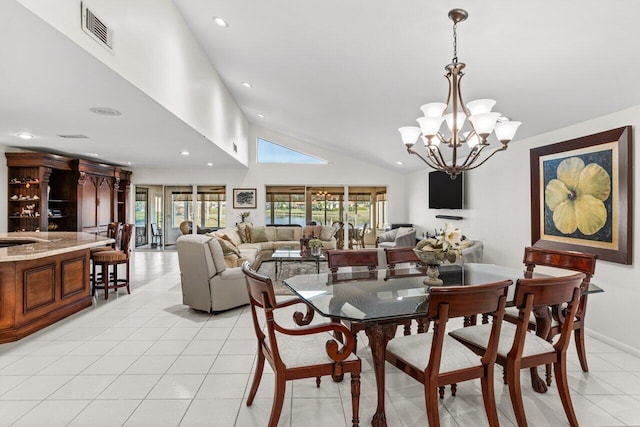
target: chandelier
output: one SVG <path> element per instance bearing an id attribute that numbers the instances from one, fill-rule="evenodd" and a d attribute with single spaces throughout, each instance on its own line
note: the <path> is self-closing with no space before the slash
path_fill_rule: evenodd
<path id="1" fill-rule="evenodd" d="M 445 67 L 449 88 L 446 103 L 436 102 L 426 104 L 421 107 L 424 116 L 417 119 L 420 127 L 410 126 L 399 128 L 402 140 L 410 154 L 415 154 L 431 168 L 448 173 L 453 180 L 462 172 L 477 168 L 498 152 L 506 150 L 509 143 L 513 138 L 521 122 L 511 121 L 499 113 L 491 111 L 497 101 L 490 99 L 478 99 L 465 104 L 460 91 L 460 81 L 464 75 L 463 70 L 466 65 L 458 61 L 457 52 L 457 24 L 467 19 L 468 13 L 462 9 L 452 9 L 448 15 L 453 22 L 453 58 L 451 63 Z M 487 140 L 493 132 L 502 145 L 489 152 L 483 152 L 490 144 Z M 419 137 L 423 140 L 426 150 L 426 157 L 413 149 Z M 448 163 L 442 152 L 444 145 L 450 148 L 451 158 Z M 449 138 L 439 130 L 444 120 L 448 129 Z M 469 151 L 466 157 L 459 154 L 465 143 Z M 463 130 L 467 118 L 470 130 Z"/>

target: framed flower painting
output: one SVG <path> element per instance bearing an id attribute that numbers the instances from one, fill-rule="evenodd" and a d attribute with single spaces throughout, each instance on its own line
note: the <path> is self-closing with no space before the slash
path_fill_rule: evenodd
<path id="1" fill-rule="evenodd" d="M 631 126 L 627 126 L 530 150 L 532 214 L 532 245 L 539 247 L 595 253 L 600 259 L 625 264 L 632 264 L 632 149 Z"/>

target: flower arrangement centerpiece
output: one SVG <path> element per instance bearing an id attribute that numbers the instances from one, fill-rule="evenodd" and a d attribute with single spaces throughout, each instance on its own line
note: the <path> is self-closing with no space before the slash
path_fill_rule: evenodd
<path id="1" fill-rule="evenodd" d="M 321 250 L 323 246 L 323 242 L 318 238 L 313 238 L 309 240 L 308 244 L 310 249 L 313 256 L 318 256 L 321 254 Z"/>
<path id="2" fill-rule="evenodd" d="M 241 221 L 242 223 L 246 222 L 246 218 L 250 215 L 250 212 L 248 211 L 244 211 L 246 212 L 242 212 L 238 215 L 241 217 Z"/>
<path id="3" fill-rule="evenodd" d="M 447 223 L 437 236 L 424 239 L 417 244 L 414 251 L 420 260 L 428 266 L 427 273 L 427 278 L 423 281 L 427 285 L 438 285 L 444 283 L 438 277 L 439 273 L 438 266 L 446 260 L 451 263 L 455 262 L 461 249 L 467 246 L 462 243 L 462 232 L 451 223 Z"/>

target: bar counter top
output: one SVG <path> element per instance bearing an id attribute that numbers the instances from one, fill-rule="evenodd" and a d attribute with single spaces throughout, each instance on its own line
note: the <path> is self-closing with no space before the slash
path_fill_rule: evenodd
<path id="1" fill-rule="evenodd" d="M 29 243 L 6 247 L 0 247 L 0 262 L 10 262 L 30 260 L 62 254 L 78 250 L 102 246 L 112 243 L 114 240 L 109 238 L 82 232 L 12 232 L 10 233 L 0 233 L 0 243 L 29 242 Z"/>

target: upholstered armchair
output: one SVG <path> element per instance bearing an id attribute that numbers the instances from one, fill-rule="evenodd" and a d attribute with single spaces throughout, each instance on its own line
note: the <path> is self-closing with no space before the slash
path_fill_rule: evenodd
<path id="1" fill-rule="evenodd" d="M 177 240 L 177 245 L 183 297 L 183 303 L 197 310 L 215 313 L 243 305 L 248 304 L 249 300 L 246 289 L 244 276 L 240 267 L 232 268 L 226 267 L 222 249 L 217 239 L 206 235 L 195 235 L 191 234 L 180 236 Z"/>
<path id="2" fill-rule="evenodd" d="M 386 248 L 405 247 L 412 247 L 416 245 L 416 230 L 412 227 L 400 227 L 398 228 L 387 231 L 379 235 L 375 245 L 378 247 Z"/>

